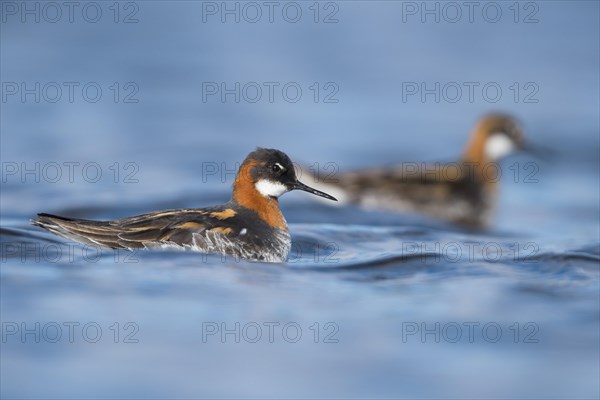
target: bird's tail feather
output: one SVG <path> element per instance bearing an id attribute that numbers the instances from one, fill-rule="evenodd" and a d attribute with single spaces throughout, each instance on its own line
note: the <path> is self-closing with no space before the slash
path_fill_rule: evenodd
<path id="1" fill-rule="evenodd" d="M 73 219 L 44 213 L 40 213 L 37 218 L 32 220 L 32 224 L 43 228 L 51 232 L 70 239 L 97 247 L 106 247 L 115 249 L 120 248 L 126 248 L 119 241 L 119 229 L 111 224 L 107 221 L 95 221 L 80 219 Z"/>

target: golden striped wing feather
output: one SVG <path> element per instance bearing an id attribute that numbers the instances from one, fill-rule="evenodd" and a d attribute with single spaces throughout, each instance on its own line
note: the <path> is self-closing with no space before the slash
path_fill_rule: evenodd
<path id="1" fill-rule="evenodd" d="M 113 248 L 135 249 L 146 248 L 149 244 L 163 243 L 186 244 L 192 243 L 193 235 L 207 230 L 222 234 L 229 234 L 233 231 L 226 226 L 226 220 L 235 215 L 235 211 L 228 208 L 216 208 L 212 209 L 198 209 L 159 211 L 136 216 L 109 221 L 96 221 L 80 219 L 73 219 L 47 214 L 39 214 L 37 219 L 33 220 L 34 224 L 54 233 L 89 245 Z"/>

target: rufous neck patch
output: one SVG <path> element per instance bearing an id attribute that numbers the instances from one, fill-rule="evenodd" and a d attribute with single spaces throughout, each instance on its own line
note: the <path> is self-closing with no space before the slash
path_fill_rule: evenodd
<path id="1" fill-rule="evenodd" d="M 242 165 L 234 182 L 233 199 L 236 203 L 257 213 L 261 219 L 267 223 L 270 227 L 287 230 L 287 224 L 279 208 L 277 198 L 263 196 L 256 188 L 251 175 L 252 168 L 256 165 L 256 161 L 250 160 Z"/>

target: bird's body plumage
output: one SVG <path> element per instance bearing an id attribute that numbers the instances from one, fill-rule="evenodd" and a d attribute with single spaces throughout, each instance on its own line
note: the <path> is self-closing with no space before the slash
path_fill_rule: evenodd
<path id="1" fill-rule="evenodd" d="M 65 218 L 47 214 L 40 214 L 34 224 L 65 237 L 94 246 L 116 249 L 126 249 L 131 250 L 151 248 L 176 248 L 229 255 L 239 258 L 270 262 L 283 262 L 287 257 L 291 241 L 287 227 L 283 229 L 272 227 L 266 223 L 253 211 L 231 202 L 220 206 L 199 209 L 165 210 L 109 221 L 97 221 Z"/>
<path id="2" fill-rule="evenodd" d="M 496 197 L 497 183 L 484 180 L 473 165 L 458 162 L 449 164 L 433 164 L 407 172 L 404 167 L 371 169 L 341 174 L 336 184 L 336 188 L 344 193 L 339 195 L 346 201 L 357 204 L 366 208 L 377 209 L 399 212 L 419 212 L 440 219 L 471 227 L 483 227 L 489 222 Z"/>

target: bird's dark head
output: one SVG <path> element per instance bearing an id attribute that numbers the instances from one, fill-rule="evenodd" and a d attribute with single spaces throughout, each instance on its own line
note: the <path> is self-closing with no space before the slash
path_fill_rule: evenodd
<path id="1" fill-rule="evenodd" d="M 479 120 L 474 129 L 469 143 L 466 150 L 465 158 L 474 161 L 486 161 L 496 162 L 517 151 L 525 149 L 526 145 L 525 136 L 520 124 L 516 119 L 509 115 L 503 114 L 489 114 Z"/>
<path id="2" fill-rule="evenodd" d="M 258 148 L 248 155 L 242 164 L 238 173 L 234 186 L 234 190 L 238 190 L 243 186 L 247 186 L 251 185 L 258 193 L 264 197 L 275 199 L 287 192 L 293 190 L 302 190 L 332 200 L 336 200 L 335 198 L 325 193 L 312 188 L 302 183 L 297 179 L 293 163 L 287 155 L 281 151 L 274 149 Z"/>
<path id="3" fill-rule="evenodd" d="M 491 114 L 482 118 L 478 125 L 477 129 L 478 133 L 484 136 L 484 151 L 487 158 L 492 161 L 498 161 L 516 151 L 523 149 L 525 146 L 525 136 L 521 126 L 517 120 L 509 115 L 501 114 Z"/>

